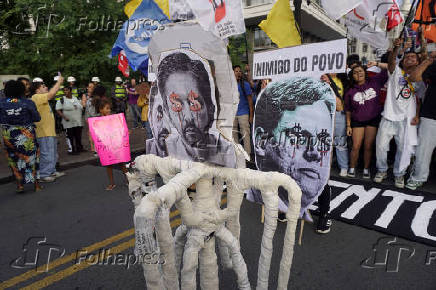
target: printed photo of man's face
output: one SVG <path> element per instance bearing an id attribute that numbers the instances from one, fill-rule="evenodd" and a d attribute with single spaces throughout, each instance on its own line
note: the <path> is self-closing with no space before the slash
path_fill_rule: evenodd
<path id="1" fill-rule="evenodd" d="M 163 108 L 168 116 L 172 127 L 174 127 L 183 140 L 186 145 L 193 147 L 199 147 L 206 146 L 208 133 L 214 120 L 214 116 L 216 113 L 216 106 L 214 103 L 214 85 L 210 73 L 210 69 L 206 70 L 206 65 L 200 60 L 191 58 L 192 55 L 178 51 L 163 58 L 158 67 L 158 81 L 159 91 L 163 100 Z"/>
<path id="2" fill-rule="evenodd" d="M 158 94 L 157 86 L 153 85 L 151 89 L 150 98 L 150 105 L 149 116 L 150 126 L 152 130 L 153 136 L 157 145 L 161 150 L 165 150 L 166 146 L 165 145 L 165 140 L 169 134 L 169 130 L 167 127 L 167 123 L 165 122 L 163 109 L 162 100 Z"/>
<path id="3" fill-rule="evenodd" d="M 169 115 L 172 124 L 189 145 L 194 146 L 204 138 L 204 132 L 207 131 L 209 124 L 209 118 L 208 113 L 204 99 L 199 89 L 198 81 L 190 72 L 171 73 L 164 87 L 164 94 L 169 107 Z"/>
<path id="4" fill-rule="evenodd" d="M 332 115 L 334 107 L 334 99 L 329 88 L 317 81 L 306 78 L 296 78 L 269 85 L 260 98 L 259 103 L 256 107 L 254 137 L 255 142 L 256 164 L 261 171 L 278 171 L 293 177 L 302 190 L 302 209 L 307 208 L 321 192 L 329 178 L 330 166 L 330 156 L 333 130 Z M 286 195 L 280 195 L 282 199 L 287 199 Z"/>

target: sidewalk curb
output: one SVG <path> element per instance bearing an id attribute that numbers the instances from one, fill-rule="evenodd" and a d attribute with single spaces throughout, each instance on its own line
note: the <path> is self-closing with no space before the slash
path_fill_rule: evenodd
<path id="1" fill-rule="evenodd" d="M 66 170 L 68 169 L 80 167 L 86 165 L 94 165 L 99 166 L 99 161 L 98 163 L 99 158 L 97 157 L 92 157 L 90 158 L 85 160 L 68 162 L 59 164 L 59 169 L 62 170 Z M 14 176 L 11 174 L 10 176 L 4 177 L 0 177 L 0 185 L 12 182 L 15 180 Z M 145 151 L 145 148 L 141 148 L 139 149 L 131 150 L 132 160 L 138 156 Z"/>

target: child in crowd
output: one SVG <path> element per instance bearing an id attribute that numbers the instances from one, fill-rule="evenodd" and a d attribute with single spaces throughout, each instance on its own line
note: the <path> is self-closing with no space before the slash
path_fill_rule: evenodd
<path id="1" fill-rule="evenodd" d="M 98 101 L 98 108 L 100 116 L 107 116 L 111 114 L 111 102 L 105 99 L 102 99 Z M 106 188 L 106 190 L 113 190 L 116 186 L 114 182 L 113 171 L 113 165 L 110 165 L 106 166 L 107 173 L 109 180 L 109 184 Z M 127 169 L 124 163 L 121 163 L 121 169 L 123 172 L 126 177 Z M 126 178 L 126 179 L 128 183 L 127 176 Z"/>

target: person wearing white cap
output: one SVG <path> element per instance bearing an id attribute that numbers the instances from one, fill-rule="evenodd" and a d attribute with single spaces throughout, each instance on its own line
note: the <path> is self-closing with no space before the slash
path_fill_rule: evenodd
<path id="1" fill-rule="evenodd" d="M 92 82 L 96 85 L 97 85 L 101 82 L 100 81 L 99 77 L 92 77 L 91 82 Z"/>
<path id="2" fill-rule="evenodd" d="M 39 78 L 40 77 L 35 77 L 32 81 L 32 83 L 44 83 L 43 79 Z"/>
<path id="3" fill-rule="evenodd" d="M 69 87 L 70 87 L 72 92 L 72 96 L 78 99 L 79 99 L 79 95 L 78 88 L 76 86 L 76 78 L 72 76 L 69 76 L 67 79 L 68 84 L 69 82 Z"/>
<path id="4" fill-rule="evenodd" d="M 56 171 L 57 155 L 57 143 L 55 127 L 55 122 L 53 112 L 49 104 L 50 99 L 52 101 L 63 82 L 63 77 L 61 75 L 54 86 L 49 90 L 43 82 L 33 82 L 31 87 L 32 101 L 34 102 L 41 117 L 41 121 L 36 123 L 36 135 L 40 150 L 40 182 L 52 182 L 57 178 L 66 174 L 64 173 Z"/>
<path id="5" fill-rule="evenodd" d="M 124 113 L 125 114 L 127 107 L 127 93 L 125 85 L 122 84 L 122 78 L 120 77 L 116 77 L 115 80 L 115 84 L 113 88 L 112 89 L 112 96 L 113 110 L 116 114 L 120 113 Z"/>

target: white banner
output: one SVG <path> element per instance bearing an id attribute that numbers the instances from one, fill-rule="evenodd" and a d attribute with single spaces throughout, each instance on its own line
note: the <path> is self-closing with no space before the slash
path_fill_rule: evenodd
<path id="1" fill-rule="evenodd" d="M 212 0 L 208 1 L 200 0 L 187 0 L 197 20 L 204 29 L 213 33 L 223 39 L 233 35 L 241 34 L 245 32 L 245 24 L 244 20 L 241 0 Z"/>
<path id="2" fill-rule="evenodd" d="M 345 20 L 345 24 L 347 28 L 350 35 L 360 40 L 360 41 L 368 44 L 375 48 L 382 49 L 388 49 L 390 44 L 388 37 L 386 32 L 382 32 L 376 31 L 370 27 L 368 23 L 364 20 L 362 20 L 362 17 L 355 13 L 354 10 L 346 15 Z"/>
<path id="3" fill-rule="evenodd" d="M 340 40 L 297 46 L 256 53 L 254 54 L 253 63 L 253 79 L 271 79 L 276 80 L 285 78 L 298 76 L 305 77 L 315 77 L 327 73 L 340 73 L 345 72 L 346 68 L 347 48 L 347 39 L 340 39 Z"/>
<path id="4" fill-rule="evenodd" d="M 340 18 L 351 10 L 353 9 L 363 2 L 363 0 L 321 0 L 321 4 L 324 9 L 328 15 L 332 18 L 336 20 Z"/>

